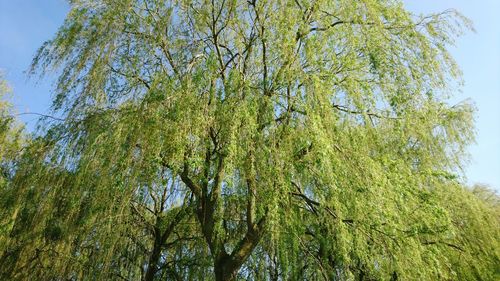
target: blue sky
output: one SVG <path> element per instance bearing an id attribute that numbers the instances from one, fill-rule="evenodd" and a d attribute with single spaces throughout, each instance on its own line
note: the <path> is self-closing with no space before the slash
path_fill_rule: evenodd
<path id="1" fill-rule="evenodd" d="M 455 8 L 474 22 L 476 33 L 470 32 L 458 40 L 456 47 L 450 49 L 464 73 L 465 85 L 453 100 L 459 101 L 469 98 L 474 101 L 478 109 L 476 119 L 477 143 L 469 148 L 473 158 L 466 171 L 469 183 L 488 183 L 500 191 L 500 18 L 497 14 L 500 10 L 500 0 L 483 0 L 479 1 L 463 0 L 404 0 L 407 6 L 412 12 L 426 14 Z M 24 73 L 28 67 L 34 53 L 43 42 L 53 36 L 69 8 L 65 0 L 0 0 L 0 66 L 14 90 L 13 102 L 18 112 L 47 112 L 51 102 L 51 89 L 54 82 L 50 77 L 41 81 L 34 79 L 29 80 Z M 28 123 L 28 128 L 32 128 L 37 117 L 32 115 L 22 115 L 21 120 Z"/>

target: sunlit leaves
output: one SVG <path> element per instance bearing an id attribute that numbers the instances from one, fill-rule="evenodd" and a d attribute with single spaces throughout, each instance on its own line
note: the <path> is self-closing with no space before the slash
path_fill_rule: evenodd
<path id="1" fill-rule="evenodd" d="M 10 215 L 15 221 L 5 253 L 19 253 L 15 258 L 5 258 L 5 276 L 24 277 L 13 273 L 27 266 L 52 260 L 50 273 L 43 267 L 35 267 L 42 278 L 54 276 L 81 280 L 110 279 L 201 279 L 212 278 L 370 280 L 429 280 L 458 277 L 493 279 L 498 253 L 492 250 L 499 241 L 493 238 L 498 229 L 497 212 L 459 185 L 466 146 L 472 141 L 472 106 L 466 103 L 451 105 L 446 101 L 460 73 L 446 48 L 470 23 L 453 10 L 424 17 L 412 16 L 399 1 L 157 1 L 73 1 L 72 9 L 60 31 L 38 51 L 33 63 L 33 71 L 61 70 L 53 108 L 65 116 L 64 122 L 47 124 L 45 136 L 30 144 L 15 176 Z M 482 216 L 487 216 L 485 224 L 471 222 Z M 478 260 L 478 266 L 468 266 L 473 259 Z"/>

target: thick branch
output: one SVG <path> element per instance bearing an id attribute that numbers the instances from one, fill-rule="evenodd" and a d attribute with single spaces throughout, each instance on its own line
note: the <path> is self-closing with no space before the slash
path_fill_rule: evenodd
<path id="1" fill-rule="evenodd" d="M 183 171 L 180 174 L 180 176 L 183 182 L 184 182 L 197 198 L 201 198 L 202 196 L 202 192 L 201 187 L 194 182 L 193 182 L 189 176 L 188 166 L 186 162 L 184 165 Z"/>

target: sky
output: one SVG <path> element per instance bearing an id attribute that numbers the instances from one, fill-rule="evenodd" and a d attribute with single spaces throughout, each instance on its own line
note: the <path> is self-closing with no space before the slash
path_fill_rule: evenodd
<path id="1" fill-rule="evenodd" d="M 423 15 L 454 8 L 473 21 L 476 32 L 470 32 L 457 40 L 456 46 L 452 47 L 451 51 L 464 74 L 465 86 L 454 96 L 454 102 L 471 99 L 477 107 L 476 122 L 476 144 L 470 146 L 471 161 L 466 170 L 466 174 L 469 184 L 480 183 L 489 184 L 500 192 L 500 19 L 497 15 L 500 8 L 500 0 L 412 0 L 404 0 L 406 7 L 414 13 Z M 33 112 L 46 114 L 51 104 L 51 94 L 55 77 L 48 76 L 42 80 L 34 78 L 29 79 L 25 73 L 37 49 L 45 41 L 51 38 L 63 22 L 69 7 L 65 0 L 0 0 L 0 68 L 13 89 L 12 101 L 19 113 Z M 28 124 L 28 129 L 33 127 L 37 119 L 37 115 L 23 115 L 19 118 Z"/>

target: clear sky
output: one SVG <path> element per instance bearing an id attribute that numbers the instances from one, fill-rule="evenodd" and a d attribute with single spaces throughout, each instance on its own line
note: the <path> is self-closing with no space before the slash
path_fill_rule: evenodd
<path id="1" fill-rule="evenodd" d="M 452 52 L 464 73 L 465 85 L 461 93 L 457 93 L 456 100 L 473 99 L 478 109 L 476 118 L 477 144 L 470 146 L 472 160 L 466 172 L 470 183 L 488 183 L 500 191 L 500 19 L 499 15 L 500 0 L 482 0 L 478 1 L 464 0 L 405 0 L 408 9 L 418 14 L 437 12 L 452 8 L 456 9 L 473 21 L 476 33 L 470 32 L 458 40 L 456 47 L 452 48 Z M 63 20 L 69 8 L 65 0 L 0 0 L 0 66 L 14 90 L 13 100 L 18 112 L 47 112 L 51 102 L 51 89 L 54 82 L 50 77 L 41 81 L 34 79 L 28 80 L 25 74 L 33 55 L 38 47 L 46 40 L 52 37 Z M 20 120 L 28 123 L 28 128 L 32 128 L 37 116 L 23 115 Z"/>

